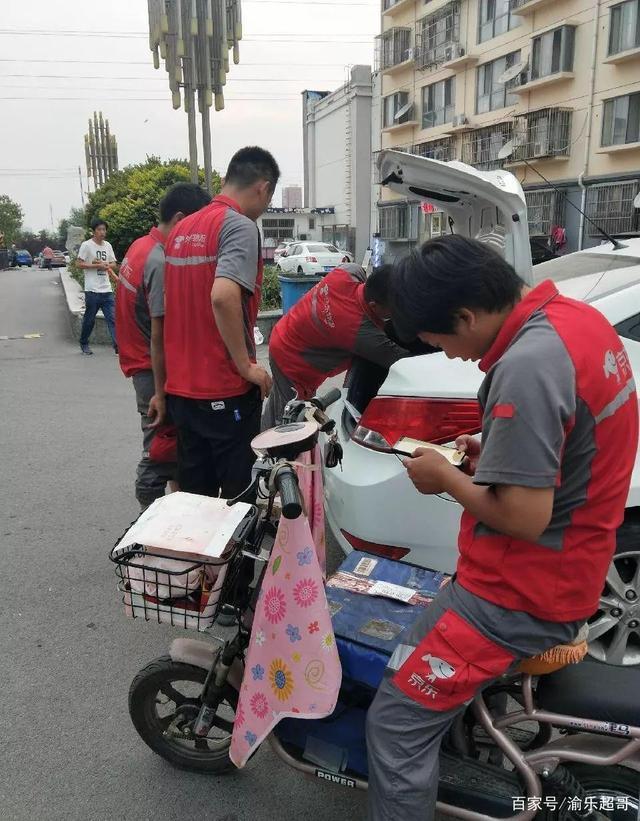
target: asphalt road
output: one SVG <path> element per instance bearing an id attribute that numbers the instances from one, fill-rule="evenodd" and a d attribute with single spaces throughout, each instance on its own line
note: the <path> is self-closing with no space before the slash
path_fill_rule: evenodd
<path id="1" fill-rule="evenodd" d="M 3 715 L 0 746 L 0 818 L 4 821 L 109 821 L 116 819 L 143 821 L 231 821 L 312 818 L 316 821 L 340 821 L 364 818 L 364 795 L 311 780 L 285 767 L 265 744 L 243 771 L 220 777 L 205 777 L 176 770 L 152 753 L 137 737 L 127 714 L 127 689 L 138 669 L 164 653 L 178 630 L 126 619 L 116 592 L 114 571 L 107 558 L 108 549 L 138 512 L 133 493 L 134 471 L 140 449 L 140 434 L 132 387 L 123 377 L 111 348 L 96 346 L 94 357 L 83 357 L 70 335 L 62 291 L 55 272 L 23 269 L 0 272 L 0 522 L 1 549 L 0 642 Z M 38 339 L 1 339 L 32 333 L 43 334 Z"/>

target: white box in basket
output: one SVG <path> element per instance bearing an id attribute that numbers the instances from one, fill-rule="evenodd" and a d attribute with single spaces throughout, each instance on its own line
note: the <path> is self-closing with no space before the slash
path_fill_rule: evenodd
<path id="1" fill-rule="evenodd" d="M 114 558 L 127 553 L 134 545 L 141 546 L 153 553 L 194 561 L 224 559 L 232 537 L 237 528 L 251 508 L 247 503 L 238 503 L 229 508 L 225 500 L 181 492 L 176 492 L 160 498 L 147 508 L 127 531 L 112 552 Z"/>

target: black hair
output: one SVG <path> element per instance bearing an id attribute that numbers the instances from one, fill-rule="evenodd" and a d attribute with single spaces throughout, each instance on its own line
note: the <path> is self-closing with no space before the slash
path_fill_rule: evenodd
<path id="1" fill-rule="evenodd" d="M 178 213 L 189 215 L 201 209 L 211 201 L 211 196 L 200 186 L 194 183 L 179 182 L 171 186 L 160 201 L 159 210 L 161 222 L 168 223 Z"/>
<path id="2" fill-rule="evenodd" d="M 421 247 L 394 264 L 394 284 L 392 296 L 392 318 L 399 332 L 409 337 L 420 332 L 451 334 L 455 332 L 456 314 L 461 308 L 480 309 L 490 313 L 496 313 L 516 303 L 524 284 L 510 264 L 494 250 L 479 241 L 456 235 L 447 235 L 424 243 Z"/>
<path id="3" fill-rule="evenodd" d="M 367 302 L 374 302 L 383 306 L 389 306 L 391 299 L 391 282 L 393 274 L 393 266 L 390 264 L 383 264 L 373 269 L 372 273 L 366 279 L 364 291 L 364 297 Z"/>
<path id="4" fill-rule="evenodd" d="M 241 149 L 235 153 L 230 162 L 225 177 L 225 184 L 229 184 L 241 189 L 246 188 L 261 180 L 267 180 L 274 191 L 280 176 L 280 170 L 276 161 L 270 152 L 256 146 L 250 146 Z"/>
<path id="5" fill-rule="evenodd" d="M 95 231 L 100 225 L 104 225 L 106 230 L 107 226 L 107 222 L 103 219 L 96 217 L 91 221 L 90 226 L 92 231 Z"/>

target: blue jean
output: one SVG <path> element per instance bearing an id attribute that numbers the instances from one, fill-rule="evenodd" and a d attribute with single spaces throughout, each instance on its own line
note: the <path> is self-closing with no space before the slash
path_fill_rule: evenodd
<path id="1" fill-rule="evenodd" d="M 83 320 L 80 338 L 80 345 L 84 345 L 88 344 L 90 336 L 94 328 L 96 315 L 100 309 L 106 321 L 112 340 L 114 347 L 116 346 L 115 323 L 115 302 L 113 292 L 106 293 L 88 292 L 85 291 L 85 312 Z"/>

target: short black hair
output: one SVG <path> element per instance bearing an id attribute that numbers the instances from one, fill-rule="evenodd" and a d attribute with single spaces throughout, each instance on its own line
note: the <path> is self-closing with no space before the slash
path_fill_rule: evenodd
<path id="1" fill-rule="evenodd" d="M 107 222 L 103 219 L 96 217 L 91 221 L 90 226 L 92 231 L 95 231 L 100 225 L 104 225 L 106 230 L 106 228 L 108 228 Z"/>
<path id="2" fill-rule="evenodd" d="M 225 177 L 225 184 L 230 184 L 240 189 L 246 188 L 261 180 L 265 180 L 269 182 L 272 190 L 274 190 L 280 177 L 280 169 L 275 159 L 271 153 L 257 146 L 250 146 L 241 149 L 235 153 L 230 162 Z"/>
<path id="3" fill-rule="evenodd" d="M 159 208 L 160 218 L 163 223 L 168 223 L 176 214 L 181 213 L 188 215 L 196 212 L 211 202 L 211 196 L 200 186 L 194 183 L 179 182 L 171 186 L 160 201 Z"/>
<path id="4" fill-rule="evenodd" d="M 393 266 L 390 264 L 385 264 L 375 267 L 372 272 L 365 281 L 364 295 L 367 302 L 374 302 L 383 306 L 388 306 L 391 301 L 391 283 L 393 275 Z"/>
<path id="5" fill-rule="evenodd" d="M 516 303 L 524 284 L 510 264 L 494 250 L 481 242 L 458 235 L 447 235 L 424 243 L 418 250 L 411 253 L 394 264 L 394 286 L 392 296 L 392 317 L 398 331 L 409 338 L 420 332 L 451 334 L 455 332 L 456 314 L 461 308 L 480 309 L 490 313 L 498 312 Z"/>

